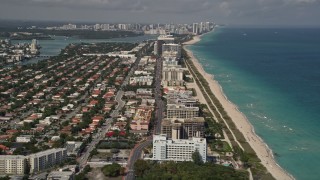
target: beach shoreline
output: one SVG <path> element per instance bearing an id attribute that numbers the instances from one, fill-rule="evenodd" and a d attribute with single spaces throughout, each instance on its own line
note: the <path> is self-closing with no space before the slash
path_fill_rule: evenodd
<path id="1" fill-rule="evenodd" d="M 287 172 L 278 165 L 274 158 L 272 151 L 264 141 L 255 133 L 254 128 L 243 113 L 239 111 L 238 107 L 230 101 L 224 93 L 222 88 L 220 84 L 214 79 L 214 75 L 208 74 L 203 68 L 201 64 L 198 60 L 193 54 L 192 51 L 187 48 L 188 45 L 191 45 L 201 41 L 201 37 L 204 35 L 193 36 L 193 39 L 187 42 L 183 43 L 183 47 L 191 59 L 194 65 L 200 73 L 206 80 L 209 84 L 210 88 L 212 92 L 220 102 L 225 110 L 233 121 L 236 126 L 241 132 L 244 136 L 246 140 L 254 150 L 261 161 L 261 162 L 266 168 L 273 176 L 274 178 L 283 180 L 290 179 L 294 179 L 294 177 Z"/>

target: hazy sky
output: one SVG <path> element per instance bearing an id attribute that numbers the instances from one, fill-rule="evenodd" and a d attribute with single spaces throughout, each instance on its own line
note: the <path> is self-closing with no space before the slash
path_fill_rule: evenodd
<path id="1" fill-rule="evenodd" d="M 130 22 L 167 23 L 171 22 L 176 23 L 190 23 L 196 21 L 214 21 L 217 23 L 231 24 L 274 25 L 320 25 L 320 0 L 0 0 L 0 19 L 42 20 L 81 21 L 104 22 Z"/>

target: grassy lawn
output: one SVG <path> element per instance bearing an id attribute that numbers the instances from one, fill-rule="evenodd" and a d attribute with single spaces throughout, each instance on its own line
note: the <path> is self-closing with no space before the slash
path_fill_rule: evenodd
<path id="1" fill-rule="evenodd" d="M 104 176 L 104 175 L 101 170 L 101 168 L 92 168 L 94 169 L 85 176 L 90 180 L 122 180 L 122 176 L 114 177 L 108 177 Z"/>
<path id="2" fill-rule="evenodd" d="M 93 158 L 100 158 L 113 157 L 113 153 L 108 152 L 106 153 L 98 153 L 98 154 L 93 156 Z"/>
<path id="3" fill-rule="evenodd" d="M 222 142 L 223 144 L 223 148 L 222 148 L 224 152 L 232 152 L 232 150 L 229 144 L 230 143 L 228 143 L 224 141 Z"/>

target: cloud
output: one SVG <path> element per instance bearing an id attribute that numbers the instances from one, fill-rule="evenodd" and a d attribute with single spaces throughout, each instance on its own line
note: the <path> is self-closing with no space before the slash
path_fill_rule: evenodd
<path id="1" fill-rule="evenodd" d="M 80 8 L 93 9 L 101 9 L 113 11 L 126 10 L 146 10 L 150 8 L 150 11 L 161 13 L 183 13 L 196 12 L 200 11 L 209 10 L 213 5 L 218 3 L 216 1 L 206 0 L 24 0 L 23 2 L 24 6 L 50 7 L 55 7 L 76 9 Z M 9 4 L 21 4 L 21 0 L 3 0 Z"/>
<path id="2" fill-rule="evenodd" d="M 64 8 L 77 9 L 81 8 L 92 9 L 97 9 L 112 10 L 117 11 L 122 10 L 126 11 L 127 10 L 142 10 L 147 8 L 147 7 L 141 4 L 141 0 L 129 0 L 131 1 L 125 0 L 24 0 L 24 5 L 27 6 L 48 7 L 55 7 Z M 8 4 L 9 3 L 21 4 L 21 1 L 17 0 L 5 0 Z"/>
<path id="3" fill-rule="evenodd" d="M 222 13 L 223 13 L 227 16 L 229 16 L 232 12 L 231 8 L 230 10 L 230 4 L 226 1 L 224 1 L 220 3 L 219 6 L 219 7 L 222 11 Z"/>
<path id="4" fill-rule="evenodd" d="M 190 22 L 203 20 L 208 21 L 216 20 L 216 22 L 230 24 L 234 23 L 253 24 L 265 23 L 276 24 L 281 24 L 285 23 L 290 24 L 299 23 L 320 24 L 317 19 L 320 15 L 320 0 L 1 0 L 0 13 L 0 18 L 27 18 L 31 19 L 35 18 L 42 19 L 66 19 L 93 20 L 116 21 L 120 20 L 125 22 L 134 21 L 140 22 L 143 21 L 151 22 L 155 21 L 160 22 Z"/>
<path id="5" fill-rule="evenodd" d="M 284 0 L 285 2 L 290 3 L 299 4 L 303 3 L 308 4 L 312 4 L 318 2 L 319 4 L 320 1 L 318 0 Z"/>

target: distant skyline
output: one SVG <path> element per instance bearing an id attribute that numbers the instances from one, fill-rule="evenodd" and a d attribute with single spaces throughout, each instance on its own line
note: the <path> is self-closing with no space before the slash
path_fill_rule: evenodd
<path id="1" fill-rule="evenodd" d="M 39 20 L 80 22 L 78 21 L 95 22 L 119 22 L 128 23 L 132 22 L 143 23 L 189 23 L 203 21 L 212 21 L 219 24 L 244 25 L 292 25 L 299 26 L 310 25 L 319 26 L 320 22 L 318 18 L 320 15 L 320 0 L 0 0 L 0 18 L 7 20 Z"/>

